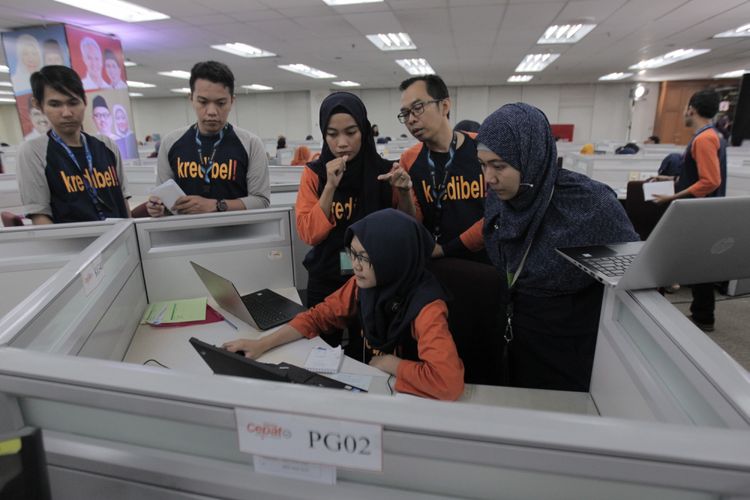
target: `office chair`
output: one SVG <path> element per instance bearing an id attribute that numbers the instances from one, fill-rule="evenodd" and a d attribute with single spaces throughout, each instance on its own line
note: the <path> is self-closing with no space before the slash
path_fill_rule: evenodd
<path id="1" fill-rule="evenodd" d="M 24 226 L 23 218 L 20 216 L 8 211 L 2 211 L 0 214 L 0 218 L 2 221 L 3 226 L 8 227 Z"/>
<path id="2" fill-rule="evenodd" d="M 625 203 L 625 210 L 635 229 L 643 241 L 647 239 L 653 229 L 667 208 L 668 204 L 664 204 L 658 205 L 651 201 L 645 201 L 644 197 L 643 188 L 644 181 L 630 181 L 627 185 L 627 191 Z"/>

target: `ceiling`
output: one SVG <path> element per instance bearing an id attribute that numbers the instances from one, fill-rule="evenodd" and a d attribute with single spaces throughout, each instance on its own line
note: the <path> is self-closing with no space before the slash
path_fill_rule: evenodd
<path id="1" fill-rule="evenodd" d="M 628 65 L 681 48 L 711 48 L 707 54 L 647 72 L 635 78 L 645 81 L 710 78 L 713 74 L 750 67 L 750 38 L 712 39 L 713 35 L 750 22 L 750 1 L 725 0 L 387 0 L 381 3 L 329 7 L 320 0 L 139 0 L 135 2 L 171 16 L 168 20 L 137 23 L 125 23 L 49 0 L 0 0 L 0 28 L 7 29 L 51 23 L 69 23 L 120 36 L 126 57 L 139 65 L 127 69 L 128 79 L 157 84 L 157 89 L 136 90 L 148 96 L 174 95 L 168 89 L 187 86 L 187 81 L 158 75 L 158 71 L 177 69 L 188 70 L 196 61 L 214 59 L 227 63 L 235 73 L 237 85 L 256 83 L 272 86 L 277 91 L 287 91 L 332 88 L 331 80 L 315 80 L 276 68 L 278 64 L 301 63 L 338 75 L 335 80 L 354 80 L 366 88 L 396 87 L 408 74 L 393 61 L 401 57 L 424 57 L 450 86 L 503 85 L 527 53 L 552 51 L 562 54 L 554 63 L 533 78 L 531 84 L 593 83 L 604 74 L 627 70 Z M 536 41 L 549 25 L 565 23 L 591 17 L 598 26 L 575 45 L 536 45 Z M 418 47 L 417 51 L 381 52 L 365 38 L 365 34 L 407 31 Z M 247 59 L 211 49 L 209 45 L 238 41 L 278 54 L 275 58 Z"/>

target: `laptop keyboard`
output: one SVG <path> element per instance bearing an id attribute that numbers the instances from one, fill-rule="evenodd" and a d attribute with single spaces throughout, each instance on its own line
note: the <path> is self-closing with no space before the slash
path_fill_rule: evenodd
<path id="1" fill-rule="evenodd" d="M 602 273 L 607 276 L 614 277 L 622 276 L 631 264 L 637 254 L 633 254 L 629 255 L 625 255 L 605 257 L 586 259 L 586 263 L 594 269 Z"/>
<path id="2" fill-rule="evenodd" d="M 267 325 L 285 320 L 285 316 L 257 301 L 251 296 L 242 298 L 243 302 L 258 325 Z"/>

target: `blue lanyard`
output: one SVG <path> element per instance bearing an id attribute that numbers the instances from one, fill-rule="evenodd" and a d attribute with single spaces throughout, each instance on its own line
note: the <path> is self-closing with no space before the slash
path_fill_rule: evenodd
<path id="1" fill-rule="evenodd" d="M 206 164 L 205 164 L 202 148 L 202 142 L 200 138 L 199 128 L 196 123 L 195 143 L 196 142 L 200 165 L 201 173 L 203 177 L 204 181 L 207 186 L 210 186 L 211 180 L 209 176 L 214 160 L 217 149 L 224 137 L 224 132 L 227 127 L 226 124 L 220 131 L 218 140 L 214 142 L 211 156 Z"/>
<path id="2" fill-rule="evenodd" d="M 443 178 L 440 185 L 436 185 L 436 166 L 429 150 L 427 154 L 427 162 L 430 172 L 431 185 L 430 187 L 432 196 L 435 201 L 434 221 L 434 233 L 433 235 L 436 242 L 441 235 L 440 230 L 440 226 L 442 211 L 442 201 L 446 193 L 447 181 L 450 173 L 449 171 L 455 156 L 458 135 L 454 132 L 452 140 L 449 147 L 449 159 L 445 165 Z"/>
<path id="3" fill-rule="evenodd" d="M 85 189 L 96 210 L 100 220 L 104 220 L 106 218 L 101 209 L 102 204 L 109 209 L 99 196 L 97 188 L 92 184 L 94 177 L 93 159 L 85 135 L 81 133 L 80 139 L 83 145 L 86 159 L 88 176 L 84 175 L 85 173 L 81 167 L 74 153 L 55 131 L 54 129 L 50 129 L 50 135 L 65 151 L 77 169 L 81 174 L 81 178 L 84 184 Z"/>

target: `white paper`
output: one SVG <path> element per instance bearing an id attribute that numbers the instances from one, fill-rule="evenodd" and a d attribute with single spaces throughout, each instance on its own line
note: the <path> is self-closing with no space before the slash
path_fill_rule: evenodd
<path id="1" fill-rule="evenodd" d="M 328 377 L 341 382 L 358 388 L 364 390 L 368 391 L 372 381 L 373 376 L 356 374 L 346 373 L 334 373 L 336 374 L 325 375 Z"/>
<path id="2" fill-rule="evenodd" d="M 272 475 L 331 485 L 336 485 L 336 467 L 328 465 L 314 464 L 310 463 L 264 457 L 259 455 L 253 455 L 253 461 L 255 472 Z"/>
<path id="3" fill-rule="evenodd" d="M 160 198 L 167 209 L 172 210 L 178 198 L 185 195 L 184 191 L 179 186 L 172 178 L 162 184 L 153 188 L 149 194 Z"/>
<path id="4" fill-rule="evenodd" d="M 305 369 L 318 373 L 331 374 L 337 373 L 340 369 L 343 357 L 343 352 L 340 345 L 335 348 L 332 348 L 323 346 L 313 347 L 308 354 L 304 366 Z"/>
<path id="5" fill-rule="evenodd" d="M 99 284 L 103 278 L 103 267 L 101 255 L 98 255 L 92 262 L 92 263 L 83 270 L 81 277 L 85 295 L 88 296 Z"/>
<path id="6" fill-rule="evenodd" d="M 658 182 L 647 182 L 643 184 L 644 198 L 645 201 L 654 201 L 654 194 L 663 195 L 674 195 L 674 181 L 660 181 Z"/>

